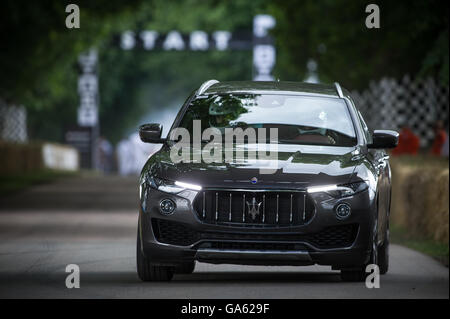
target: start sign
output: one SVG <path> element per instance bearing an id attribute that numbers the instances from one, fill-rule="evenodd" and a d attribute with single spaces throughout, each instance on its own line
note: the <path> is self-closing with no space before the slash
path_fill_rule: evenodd
<path id="1" fill-rule="evenodd" d="M 269 34 L 270 29 L 274 28 L 276 24 L 275 19 L 269 15 L 256 15 L 253 21 L 253 33 L 247 32 L 232 32 L 221 30 L 210 33 L 200 30 L 195 30 L 188 34 L 184 34 L 176 30 L 173 30 L 165 34 L 161 34 L 157 31 L 153 30 L 149 30 L 133 31 L 129 30 L 122 33 L 117 40 L 118 44 L 122 50 L 128 50 L 141 49 L 148 51 L 158 50 L 171 51 L 181 51 L 185 50 L 196 51 L 219 50 L 217 51 L 234 50 L 253 50 L 253 79 L 257 81 L 269 81 L 273 80 L 271 73 L 276 61 L 276 53 L 272 37 Z"/>
<path id="2" fill-rule="evenodd" d="M 179 51 L 183 50 L 202 51 L 213 49 L 221 51 L 236 47 L 236 40 L 232 40 L 232 34 L 227 31 L 217 31 L 210 34 L 200 30 L 194 31 L 187 35 L 181 33 L 175 30 L 171 31 L 167 34 L 160 34 L 156 31 L 150 30 L 146 30 L 138 32 L 132 31 L 127 31 L 122 34 L 120 38 L 120 47 L 124 50 L 131 50 L 137 48 L 141 48 L 145 50 L 154 50 L 159 49 L 167 51 L 174 50 Z"/>

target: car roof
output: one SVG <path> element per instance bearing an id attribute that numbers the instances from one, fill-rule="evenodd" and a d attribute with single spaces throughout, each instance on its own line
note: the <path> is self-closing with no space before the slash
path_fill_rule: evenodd
<path id="1" fill-rule="evenodd" d="M 216 94 L 235 93 L 239 92 L 246 93 L 273 94 L 309 95 L 317 95 L 338 98 L 340 97 L 334 85 L 308 83 L 300 82 L 278 81 L 229 81 L 227 82 L 218 82 L 208 87 L 208 89 L 202 93 L 205 94 Z"/>

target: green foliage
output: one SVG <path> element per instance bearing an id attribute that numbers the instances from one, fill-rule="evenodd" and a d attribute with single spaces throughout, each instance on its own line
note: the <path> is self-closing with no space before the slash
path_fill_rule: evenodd
<path id="1" fill-rule="evenodd" d="M 320 79 L 326 82 L 338 80 L 349 88 L 366 88 L 370 80 L 375 80 L 383 76 L 401 77 L 405 74 L 416 75 L 431 75 L 437 77 L 444 84 L 448 85 L 448 2 L 439 0 L 423 1 L 386 0 L 376 1 L 380 8 L 381 29 L 368 29 L 364 26 L 367 14 L 364 9 L 370 2 L 359 0 L 348 1 L 342 0 L 328 0 L 306 1 L 284 0 L 271 3 L 268 10 L 277 18 L 277 26 L 274 35 L 277 41 L 279 55 L 276 75 L 285 80 L 303 80 L 306 75 L 306 63 L 310 57 L 318 62 Z"/>
<path id="2" fill-rule="evenodd" d="M 53 1 L 49 0 L 35 1 L 11 0 L 2 2 L 2 9 L 0 13 L 0 31 L 3 47 L 0 62 L 0 96 L 9 102 L 23 104 L 28 108 L 34 108 L 38 109 L 51 108 L 67 99 L 73 101 L 73 89 L 76 85 L 75 78 L 72 74 L 76 72 L 75 63 L 79 53 L 98 43 L 122 24 L 121 19 L 127 17 L 141 0 L 133 0 L 125 2 L 117 0 L 80 1 L 76 2 L 80 7 L 81 29 L 67 29 L 65 25 L 66 14 L 65 9 L 69 1 Z"/>
<path id="3" fill-rule="evenodd" d="M 154 0 L 150 2 L 146 2 L 136 16 L 136 25 L 144 28 L 157 30 L 163 34 L 172 30 L 178 30 L 184 32 L 188 32 L 196 30 L 202 30 L 208 32 L 220 30 L 234 30 L 239 29 L 252 30 L 253 16 L 261 12 L 266 1 L 262 0 L 255 0 L 251 1 L 245 0 L 224 1 L 212 0 L 186 0 L 178 1 Z"/>

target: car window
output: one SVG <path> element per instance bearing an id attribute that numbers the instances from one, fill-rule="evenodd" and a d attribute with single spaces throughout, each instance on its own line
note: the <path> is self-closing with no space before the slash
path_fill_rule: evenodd
<path id="1" fill-rule="evenodd" d="M 192 101 L 179 126 L 187 128 L 192 134 L 193 120 L 200 120 L 202 130 L 214 126 L 223 132 L 225 128 L 233 128 L 237 127 L 246 128 L 276 128 L 278 132 L 278 142 L 282 144 L 299 144 L 345 146 L 356 146 L 356 136 L 353 124 L 346 104 L 344 100 L 333 98 L 292 95 L 260 94 L 213 94 L 199 97 Z"/>

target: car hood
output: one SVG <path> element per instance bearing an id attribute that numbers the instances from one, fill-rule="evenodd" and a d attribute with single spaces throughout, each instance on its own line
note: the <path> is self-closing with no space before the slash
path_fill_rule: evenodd
<path id="1" fill-rule="evenodd" d="M 174 181 L 180 181 L 200 185 L 205 188 L 217 188 L 275 188 L 279 189 L 304 188 L 309 186 L 331 184 L 343 184 L 349 182 L 355 169 L 356 162 L 355 157 L 356 147 L 348 147 L 317 146 L 295 145 L 282 145 L 277 145 L 277 159 L 269 159 L 259 158 L 252 160 L 234 153 L 235 159 L 229 163 L 207 163 L 203 162 L 195 163 L 175 163 L 170 159 L 170 147 L 164 147 L 151 158 L 144 169 L 150 169 L 156 175 L 161 178 Z M 261 146 L 247 144 L 242 146 L 245 150 L 254 149 Z M 270 174 L 265 174 L 269 164 L 273 169 Z M 257 178 L 256 184 L 251 182 L 252 178 Z M 233 151 L 235 152 L 239 147 L 234 146 Z"/>

